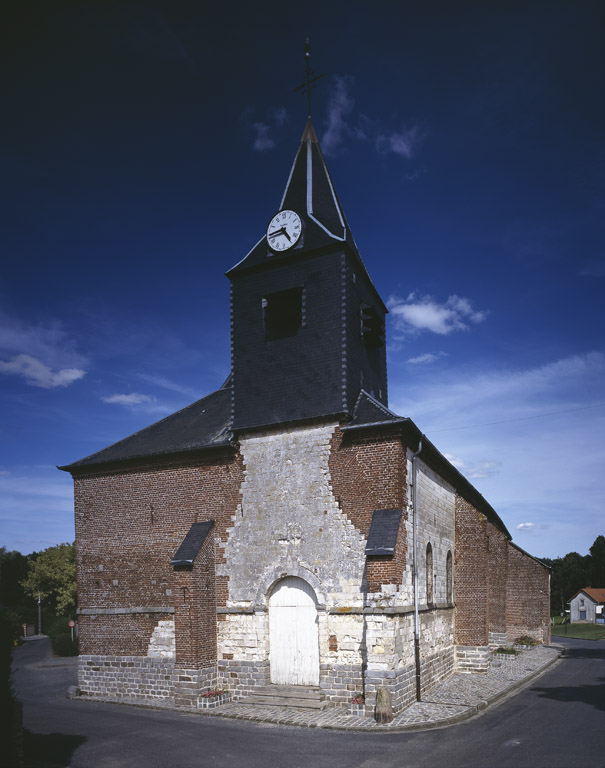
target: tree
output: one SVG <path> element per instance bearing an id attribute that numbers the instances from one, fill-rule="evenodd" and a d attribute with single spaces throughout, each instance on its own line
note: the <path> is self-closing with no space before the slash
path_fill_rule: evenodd
<path id="1" fill-rule="evenodd" d="M 36 558 L 28 561 L 28 571 L 27 576 L 21 583 L 25 591 L 30 597 L 37 599 L 40 594 L 44 600 L 48 600 L 55 611 L 57 615 L 74 615 L 77 603 L 77 594 L 75 552 L 74 544 L 66 543 L 51 547 L 38 554 Z"/>
<path id="2" fill-rule="evenodd" d="M 28 568 L 28 558 L 17 551 L 8 551 L 4 546 L 0 548 L 0 604 L 15 610 L 21 609 L 26 599 L 23 588 L 20 582 L 26 577 Z"/>
<path id="3" fill-rule="evenodd" d="M 591 559 L 591 575 L 590 586 L 594 588 L 605 588 L 605 536 L 599 535 L 595 540 L 589 550 Z"/>

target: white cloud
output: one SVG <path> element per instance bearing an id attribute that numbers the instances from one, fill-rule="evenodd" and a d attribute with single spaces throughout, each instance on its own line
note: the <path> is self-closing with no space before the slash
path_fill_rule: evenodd
<path id="1" fill-rule="evenodd" d="M 498 471 L 502 465 L 500 461 L 492 460 L 485 460 L 474 463 L 467 463 L 460 458 L 447 452 L 445 456 L 451 464 L 455 467 L 468 479 L 477 479 L 489 477 Z"/>
<path id="2" fill-rule="evenodd" d="M 351 76 L 336 76 L 334 89 L 331 93 L 328 106 L 327 128 L 322 138 L 322 147 L 326 154 L 334 153 L 340 147 L 346 136 L 350 132 L 349 121 L 355 102 L 350 93 L 354 81 Z"/>
<path id="3" fill-rule="evenodd" d="M 524 522 L 516 525 L 516 530 L 529 532 L 537 530 L 543 530 L 548 528 L 548 526 L 543 524 L 537 524 L 533 522 Z"/>
<path id="4" fill-rule="evenodd" d="M 254 134 L 253 145 L 253 150 L 260 152 L 265 152 L 274 149 L 276 145 L 275 135 L 275 131 L 286 123 L 288 118 L 287 108 L 278 106 L 269 108 L 264 119 L 255 121 L 251 125 Z M 254 114 L 255 110 L 248 110 L 245 114 L 246 119 L 250 117 Z"/>
<path id="5" fill-rule="evenodd" d="M 0 526 L 3 532 L 3 543 L 9 550 L 16 549 L 26 554 L 65 541 L 74 541 L 73 484 L 70 477 L 64 473 L 58 472 L 55 466 L 15 467 L 13 472 L 0 474 Z"/>
<path id="6" fill-rule="evenodd" d="M 0 355 L 4 356 L 25 354 L 39 359 L 52 368 L 82 367 L 87 364 L 86 358 L 76 350 L 76 341 L 67 334 L 63 327 L 59 322 L 52 320 L 45 323 L 31 324 L 24 323 L 16 318 L 0 312 Z"/>
<path id="7" fill-rule="evenodd" d="M 413 364 L 421 364 L 430 363 L 442 357 L 447 356 L 447 353 L 441 351 L 437 353 L 424 353 L 414 357 L 408 359 L 406 363 Z"/>
<path id="8" fill-rule="evenodd" d="M 148 395 L 134 392 L 129 394 L 115 394 L 110 396 L 102 397 L 101 400 L 106 403 L 111 404 L 117 404 L 125 406 L 134 406 L 144 404 L 152 403 L 156 402 L 156 399 Z"/>
<path id="9" fill-rule="evenodd" d="M 399 131 L 394 131 L 384 134 L 379 134 L 376 138 L 376 147 L 378 151 L 383 153 L 390 152 L 404 158 L 409 160 L 413 158 L 422 139 L 420 132 L 417 126 L 413 126 L 409 128 L 403 128 Z"/>
<path id="10" fill-rule="evenodd" d="M 352 95 L 354 79 L 351 75 L 335 76 L 328 104 L 327 115 L 327 127 L 321 139 L 322 147 L 326 155 L 335 154 L 348 139 L 371 142 L 379 154 L 394 154 L 409 161 L 414 157 L 423 137 L 417 125 L 403 126 L 400 130 L 382 126 L 380 120 L 371 119 L 366 115 L 355 110 L 355 101 Z M 409 178 L 416 178 L 418 174 L 412 174 Z"/>
<path id="11" fill-rule="evenodd" d="M 287 111 L 285 107 L 271 107 L 268 112 L 268 116 L 271 121 L 274 125 L 279 126 L 283 125 L 287 122 L 288 116 Z"/>
<path id="12" fill-rule="evenodd" d="M 172 381 L 164 377 L 148 374 L 138 374 L 139 378 L 151 384 L 164 389 L 191 397 L 199 397 L 199 392 Z"/>
<path id="13" fill-rule="evenodd" d="M 0 361 L 0 373 L 22 376 L 28 385 L 48 389 L 67 386 L 84 377 L 86 373 L 83 369 L 67 368 L 55 371 L 35 357 L 27 354 L 20 354 L 8 362 Z"/>
<path id="14" fill-rule="evenodd" d="M 48 389 L 68 386 L 83 377 L 86 373 L 83 367 L 87 362 L 84 356 L 77 352 L 75 341 L 64 331 L 60 323 L 53 321 L 44 324 L 28 325 L 13 317 L 0 312 L 0 355 L 6 359 L 0 361 L 0 373 L 22 376 L 28 385 Z"/>
<path id="15" fill-rule="evenodd" d="M 530 367 L 503 367 L 497 370 L 484 370 L 485 360 L 481 360 L 478 371 L 453 359 L 437 378 L 428 366 L 405 366 L 403 361 L 392 360 L 389 405 L 396 413 L 410 417 L 428 437 L 477 487 L 524 546 L 537 557 L 555 557 L 573 550 L 585 553 L 602 529 L 603 467 L 605 463 L 605 407 L 604 403 L 605 357 L 600 351 L 566 357 Z M 533 528 L 516 527 L 529 521 L 535 524 Z"/>
<path id="16" fill-rule="evenodd" d="M 418 296 L 414 293 L 410 293 L 406 299 L 395 296 L 389 298 L 387 305 L 394 319 L 395 330 L 401 334 L 419 333 L 423 331 L 430 331 L 444 336 L 454 331 L 468 329 L 470 323 L 476 324 L 482 322 L 488 313 L 481 311 L 477 311 L 472 308 L 469 299 L 455 295 L 450 295 L 445 302 L 439 303 L 430 295 Z"/>
<path id="17" fill-rule="evenodd" d="M 271 138 L 270 133 L 271 127 L 267 123 L 259 122 L 255 122 L 252 127 L 256 133 L 253 145 L 254 150 L 261 152 L 273 149 L 276 145 L 275 141 Z"/>

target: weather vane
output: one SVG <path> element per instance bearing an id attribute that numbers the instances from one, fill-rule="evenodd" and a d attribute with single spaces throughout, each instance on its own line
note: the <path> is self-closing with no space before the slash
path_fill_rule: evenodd
<path id="1" fill-rule="evenodd" d="M 305 44 L 305 51 L 306 73 L 305 79 L 301 85 L 293 89 L 293 91 L 300 91 L 307 96 L 308 117 L 311 117 L 311 92 L 315 87 L 314 83 L 326 74 L 323 73 L 316 75 L 310 66 L 310 42 L 308 37 Z"/>

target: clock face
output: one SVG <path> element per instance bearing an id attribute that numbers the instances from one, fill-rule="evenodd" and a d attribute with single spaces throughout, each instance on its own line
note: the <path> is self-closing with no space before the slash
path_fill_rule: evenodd
<path id="1" fill-rule="evenodd" d="M 297 243 L 300 238 L 302 230 L 302 224 L 300 216 L 295 212 L 291 210 L 282 210 L 273 217 L 270 222 L 267 229 L 267 241 L 271 249 L 278 252 L 284 251 L 290 249 Z"/>

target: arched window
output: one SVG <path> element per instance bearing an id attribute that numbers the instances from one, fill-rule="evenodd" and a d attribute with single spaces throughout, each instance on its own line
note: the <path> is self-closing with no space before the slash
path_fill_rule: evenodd
<path id="1" fill-rule="evenodd" d="M 446 559 L 446 592 L 447 600 L 448 604 L 453 604 L 453 560 L 451 551 L 448 551 Z"/>
<path id="2" fill-rule="evenodd" d="M 432 605 L 433 601 L 433 557 L 432 546 L 428 542 L 426 552 L 426 597 L 428 605 Z"/>

